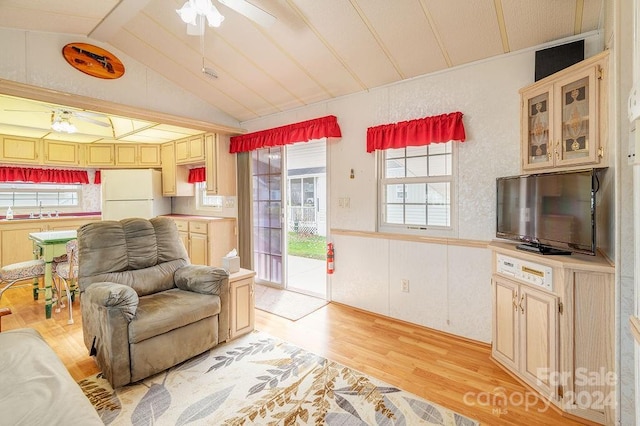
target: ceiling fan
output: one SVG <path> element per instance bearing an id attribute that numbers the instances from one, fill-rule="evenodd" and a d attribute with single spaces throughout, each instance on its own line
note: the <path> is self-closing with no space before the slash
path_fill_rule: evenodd
<path id="1" fill-rule="evenodd" d="M 71 122 L 71 118 L 105 127 L 112 127 L 112 123 L 108 116 L 104 114 L 85 111 L 79 111 L 51 105 L 48 111 L 40 110 L 5 109 L 3 111 L 12 112 L 37 113 L 45 113 L 51 115 L 51 128 L 58 132 L 73 133 L 77 130 Z M 107 122 L 98 120 L 99 118 L 106 119 Z"/>
<path id="2" fill-rule="evenodd" d="M 219 27 L 224 19 L 224 17 L 213 4 L 211 0 L 187 0 L 182 7 L 176 11 L 187 25 L 187 33 L 190 35 L 204 35 L 204 23 L 206 18 L 208 26 L 215 27 Z M 216 0 L 220 3 L 262 26 L 267 28 L 274 24 L 277 18 L 269 13 L 245 0 Z"/>

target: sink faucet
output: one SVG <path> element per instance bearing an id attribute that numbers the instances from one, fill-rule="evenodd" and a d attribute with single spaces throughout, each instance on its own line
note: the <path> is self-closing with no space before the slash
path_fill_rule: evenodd
<path id="1" fill-rule="evenodd" d="M 41 219 L 43 218 L 42 205 L 42 201 L 40 201 L 39 204 L 39 218 Z"/>

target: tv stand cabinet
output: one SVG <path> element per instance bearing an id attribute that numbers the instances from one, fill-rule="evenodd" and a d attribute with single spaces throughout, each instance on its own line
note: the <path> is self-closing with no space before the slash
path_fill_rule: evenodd
<path id="1" fill-rule="evenodd" d="M 616 379 L 614 357 L 614 266 L 602 255 L 591 256 L 576 254 L 565 256 L 547 256 L 518 250 L 515 243 L 494 241 L 488 245 L 492 252 L 492 358 L 515 377 L 559 409 L 569 415 L 601 424 L 614 424 L 616 399 L 615 394 Z"/>

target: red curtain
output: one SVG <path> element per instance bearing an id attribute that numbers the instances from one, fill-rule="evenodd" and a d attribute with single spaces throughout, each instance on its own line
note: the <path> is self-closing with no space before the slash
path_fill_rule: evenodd
<path id="1" fill-rule="evenodd" d="M 232 137 L 230 139 L 230 153 L 235 153 L 249 151 L 267 147 L 278 146 L 328 137 L 341 137 L 341 131 L 336 116 L 331 115 L 323 117 L 288 125 Z"/>
<path id="2" fill-rule="evenodd" d="M 31 168 L 9 167 L 0 167 L 0 182 L 13 182 L 17 181 L 21 182 L 44 183 L 77 184 L 89 184 L 87 171 L 83 170 L 65 170 L 49 169 Z"/>
<path id="3" fill-rule="evenodd" d="M 367 152 L 393 148 L 402 148 L 408 146 L 420 146 L 435 143 L 447 142 L 453 140 L 464 142 L 466 137 L 462 119 L 463 115 L 460 111 L 452 113 L 418 119 L 373 127 L 367 128 Z"/>
<path id="4" fill-rule="evenodd" d="M 94 184 L 101 184 L 101 171 L 96 169 L 94 179 Z"/>
<path id="5" fill-rule="evenodd" d="M 205 167 L 201 167 L 197 168 L 193 168 L 189 170 L 188 181 L 188 183 L 192 183 L 205 182 L 206 180 L 206 171 Z"/>

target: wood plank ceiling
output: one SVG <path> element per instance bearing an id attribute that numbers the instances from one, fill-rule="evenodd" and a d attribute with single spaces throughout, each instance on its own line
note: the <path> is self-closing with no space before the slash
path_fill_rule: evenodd
<path id="1" fill-rule="evenodd" d="M 185 0 L 85 0 L 81 2 L 62 0 L 5 0 L 0 3 L 0 27 L 84 36 L 96 45 L 126 54 L 240 122 L 367 90 L 399 81 L 603 28 L 605 0 L 446 0 L 247 0 L 277 18 L 276 23 L 266 29 L 217 1 L 211 0 L 226 19 L 219 28 L 206 28 L 204 38 L 187 35 L 186 26 L 175 12 Z M 205 66 L 216 71 L 218 78 L 214 80 L 202 73 L 203 53 Z"/>

